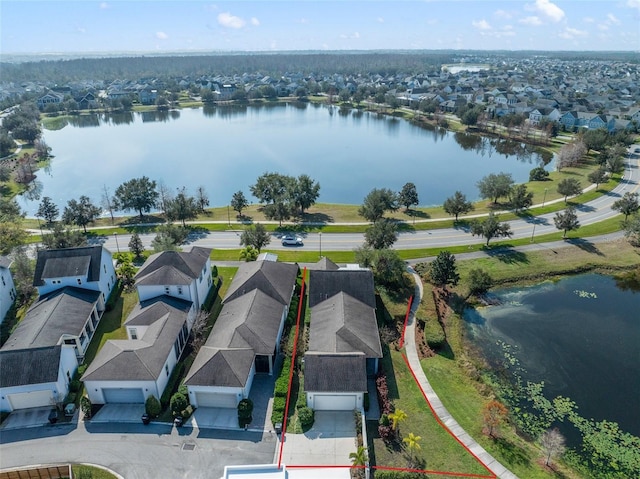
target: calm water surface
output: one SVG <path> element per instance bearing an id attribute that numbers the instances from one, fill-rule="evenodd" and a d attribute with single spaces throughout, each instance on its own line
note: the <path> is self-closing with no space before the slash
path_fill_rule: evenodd
<path id="1" fill-rule="evenodd" d="M 306 103 L 237 107 L 210 107 L 163 112 L 130 113 L 71 118 L 70 122 L 62 121 L 56 130 L 45 130 L 44 137 L 55 156 L 49 168 L 38 173 L 35 193 L 52 197 L 61 206 L 83 194 L 98 202 L 104 183 L 113 192 L 118 185 L 132 178 L 146 175 L 173 188 L 186 187 L 192 194 L 199 185 L 206 186 L 212 206 L 227 205 L 234 191 L 243 190 L 248 199 L 252 199 L 248 188 L 262 172 L 274 171 L 290 175 L 308 174 L 321 183 L 320 202 L 359 204 L 372 188 L 387 187 L 397 191 L 409 180 L 416 184 L 422 205 L 440 204 L 458 188 L 472 200 L 478 197 L 476 182 L 488 173 L 511 172 L 516 182 L 527 181 L 529 171 L 541 161 L 540 155 L 524 145 L 420 127 L 403 120 L 370 113 Z M 23 206 L 33 215 L 39 202 L 23 198 Z"/>
<path id="2" fill-rule="evenodd" d="M 495 341 L 501 340 L 516 347 L 516 355 L 527 372 L 525 378 L 535 382 L 544 381 L 546 394 L 550 398 L 560 395 L 571 398 L 576 402 L 583 417 L 599 420 L 605 419 L 618 422 L 621 428 L 640 437 L 640 293 L 618 288 L 613 277 L 589 274 L 564 279 L 556 283 L 548 282 L 522 289 L 507 289 L 495 292 L 503 304 L 467 312 L 466 318 L 470 325 L 476 342 L 490 358 L 496 359 L 501 355 Z"/>

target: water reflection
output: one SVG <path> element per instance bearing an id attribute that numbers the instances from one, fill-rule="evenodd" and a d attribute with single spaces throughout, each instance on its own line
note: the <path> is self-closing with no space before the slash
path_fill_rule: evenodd
<path id="1" fill-rule="evenodd" d="M 112 113 L 105 117 L 105 121 L 109 121 L 112 125 L 125 125 L 133 123 L 135 120 L 133 112 L 129 111 L 117 113 Z"/>
<path id="2" fill-rule="evenodd" d="M 84 115 L 68 116 L 67 119 L 69 124 L 75 127 L 86 128 L 98 127 L 102 124 L 98 115 L 99 114 L 92 113 Z"/>

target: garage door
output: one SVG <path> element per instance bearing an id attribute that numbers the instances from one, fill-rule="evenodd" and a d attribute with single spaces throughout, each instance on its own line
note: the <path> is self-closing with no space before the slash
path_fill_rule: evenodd
<path id="1" fill-rule="evenodd" d="M 141 388 L 103 388 L 102 390 L 105 401 L 105 403 L 145 403 L 143 392 Z"/>
<path id="2" fill-rule="evenodd" d="M 9 400 L 13 410 L 30 408 L 52 406 L 52 390 L 42 390 L 40 391 L 36 391 L 24 393 L 20 393 L 8 395 Z"/>
<path id="3" fill-rule="evenodd" d="M 356 395 L 322 395 L 314 394 L 314 410 L 352 410 L 356 408 Z"/>
<path id="4" fill-rule="evenodd" d="M 238 403 L 237 397 L 235 394 L 209 393 L 199 392 L 195 394 L 198 407 L 207 407 L 230 408 L 236 408 Z"/>

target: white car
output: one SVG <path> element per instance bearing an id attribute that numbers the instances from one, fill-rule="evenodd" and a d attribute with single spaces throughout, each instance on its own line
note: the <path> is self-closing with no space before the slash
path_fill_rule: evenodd
<path id="1" fill-rule="evenodd" d="M 299 236 L 289 235 L 285 235 L 281 237 L 281 242 L 283 246 L 301 246 L 303 245 L 303 241 L 301 237 Z"/>

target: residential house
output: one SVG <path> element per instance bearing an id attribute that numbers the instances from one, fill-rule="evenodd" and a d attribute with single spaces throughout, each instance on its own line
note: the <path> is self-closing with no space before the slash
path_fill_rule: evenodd
<path id="1" fill-rule="evenodd" d="M 328 264 L 329 269 L 310 270 L 308 303 L 311 310 L 309 345 L 305 358 L 305 389 L 307 405 L 316 410 L 349 410 L 361 408 L 367 387 L 367 378 L 376 374 L 382 353 L 375 312 L 376 308 L 373 275 L 370 270 L 358 269 L 335 269 Z"/>
<path id="2" fill-rule="evenodd" d="M 3 371 L 12 371 L 12 375 L 2 374 L 0 393 L 0 406 L 3 411 L 35 407 L 44 407 L 62 401 L 68 392 L 68 386 L 96 330 L 105 308 L 107 298 L 116 283 L 111 254 L 101 246 L 38 251 L 33 284 L 38 288 L 40 295 L 37 301 L 27 312 L 25 316 L 0 350 L 0 360 Z"/>
<path id="3" fill-rule="evenodd" d="M 291 299 L 295 288 L 298 271 L 298 265 L 267 261 L 257 261 L 243 264 L 238 270 L 225 296 L 222 309 L 206 342 L 199 352 L 185 378 L 185 384 L 188 388 L 190 403 L 196 407 L 236 407 L 240 400 L 248 397 L 255 374 L 261 373 L 272 374 L 276 357 L 280 350 L 280 342 Z"/>
<path id="4" fill-rule="evenodd" d="M 195 247 L 185 252 L 166 251 L 150 256 L 135 277 L 139 303 L 125 321 L 127 340 L 108 340 L 82 377 L 91 402 L 96 404 L 115 403 L 143 403 L 151 395 L 160 398 L 175 367 L 181 356 L 198 313 L 212 285 L 209 261 L 210 249 Z"/>
<path id="5" fill-rule="evenodd" d="M 2 323 L 7 313 L 11 307 L 16 297 L 16 292 L 11 272 L 9 268 L 12 262 L 9 257 L 0 255 L 0 323 Z"/>
<path id="6" fill-rule="evenodd" d="M 52 104 L 60 104 L 64 99 L 64 95 L 61 93 L 51 91 L 38 98 L 36 103 L 39 109 L 44 109 L 47 105 Z"/>
<path id="7" fill-rule="evenodd" d="M 138 92 L 138 98 L 141 104 L 146 105 L 151 105 L 156 103 L 158 96 L 157 90 L 149 88 L 144 88 Z"/>

